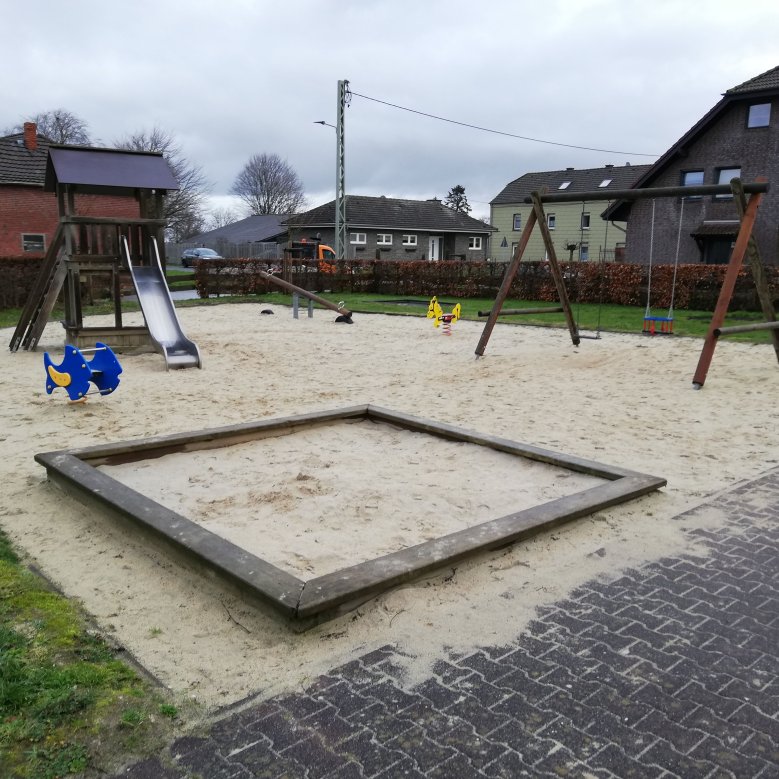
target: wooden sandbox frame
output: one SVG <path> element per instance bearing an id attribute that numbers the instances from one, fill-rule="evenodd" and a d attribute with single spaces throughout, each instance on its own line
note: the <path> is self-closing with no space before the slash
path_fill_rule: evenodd
<path id="1" fill-rule="evenodd" d="M 189 566 L 209 575 L 213 573 L 263 606 L 268 606 L 300 631 L 352 609 L 392 587 L 481 552 L 503 547 L 548 529 L 638 497 L 667 485 L 665 479 L 443 424 L 370 405 L 356 406 L 178 434 L 39 454 L 34 459 L 47 469 L 48 478 L 88 505 L 116 517 L 164 544 Z M 299 579 L 112 478 L 97 467 L 147 460 L 170 454 L 223 447 L 346 420 L 381 422 L 414 432 L 475 445 L 603 479 L 602 484 L 465 529 L 308 580 Z"/>

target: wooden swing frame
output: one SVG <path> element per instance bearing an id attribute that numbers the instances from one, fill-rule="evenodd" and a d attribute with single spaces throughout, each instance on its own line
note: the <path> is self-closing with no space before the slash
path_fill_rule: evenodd
<path id="1" fill-rule="evenodd" d="M 695 375 L 693 382 L 696 388 L 702 387 L 719 337 L 737 331 L 722 326 L 735 286 L 736 279 L 747 250 L 765 322 L 749 328 L 771 330 L 774 342 L 774 347 L 779 361 L 779 328 L 758 249 L 752 233 L 762 194 L 768 192 L 769 184 L 765 178 L 759 177 L 754 183 L 744 184 L 737 177 L 727 185 L 710 185 L 663 187 L 611 191 L 567 192 L 533 192 L 524 202 L 533 205 L 513 257 L 507 269 L 475 351 L 477 357 L 483 355 L 528 245 L 534 226 L 538 223 L 544 243 L 559 299 L 560 307 L 551 308 L 547 311 L 558 311 L 562 308 L 573 345 L 578 347 L 581 337 L 573 316 L 561 269 L 547 224 L 544 203 L 557 203 L 587 201 L 634 201 L 654 198 L 733 195 L 740 218 L 740 227 Z M 536 309 L 518 309 L 510 313 L 537 312 Z"/>

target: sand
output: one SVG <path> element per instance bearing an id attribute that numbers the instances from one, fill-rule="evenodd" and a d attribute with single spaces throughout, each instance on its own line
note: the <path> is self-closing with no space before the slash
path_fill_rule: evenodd
<path id="1" fill-rule="evenodd" d="M 380 645 L 393 644 L 406 655 L 408 684 L 424 678 L 433 660 L 444 653 L 509 642 L 545 603 L 553 602 L 592 577 L 617 577 L 623 569 L 676 553 L 706 554 L 685 532 L 695 525 L 717 526 L 724 519 L 711 509 L 674 519 L 719 491 L 764 472 L 779 460 L 778 370 L 770 345 L 719 343 L 705 388 L 697 393 L 690 383 L 701 345 L 699 340 L 607 334 L 573 348 L 565 330 L 497 325 L 483 358 L 473 356 L 483 324 L 459 321 L 447 337 L 424 318 L 356 314 L 353 326 L 335 323 L 331 311 L 294 321 L 289 308 L 244 304 L 179 310 L 183 330 L 200 346 L 204 368 L 166 372 L 160 355 L 119 356 L 124 369 L 117 393 L 72 405 L 62 390 L 46 396 L 41 351 L 62 355 L 63 331 L 57 322 L 47 326 L 37 353 L 0 351 L 0 384 L 2 393 L 0 525 L 44 574 L 67 595 L 80 601 L 115 646 L 124 648 L 174 693 L 212 708 L 298 688 L 322 673 Z M 328 623 L 300 635 L 212 580 L 183 569 L 168 554 L 51 485 L 32 457 L 37 452 L 166 434 L 356 404 L 367 403 L 668 478 L 663 490 L 397 588 Z M 314 576 L 353 560 L 504 513 L 518 501 L 539 502 L 582 487 L 568 474 L 504 470 L 507 464 L 458 450 L 432 450 L 429 439 L 376 425 L 370 431 L 349 424 L 248 444 L 245 452 L 216 450 L 123 467 L 122 479 L 221 533 L 248 543 L 270 544 L 274 561 L 301 576 Z M 13 331 L 0 331 L 7 345 Z"/>

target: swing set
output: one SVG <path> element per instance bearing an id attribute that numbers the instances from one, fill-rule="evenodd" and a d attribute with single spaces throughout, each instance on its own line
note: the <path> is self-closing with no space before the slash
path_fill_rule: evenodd
<path id="1" fill-rule="evenodd" d="M 563 312 L 573 345 L 577 347 L 583 337 L 574 318 L 564 279 L 547 224 L 544 203 L 634 200 L 653 199 L 649 278 L 643 332 L 651 334 L 662 334 L 673 334 L 673 308 L 680 248 L 684 202 L 687 197 L 733 195 L 740 218 L 740 227 L 693 380 L 694 388 L 699 389 L 703 386 L 719 337 L 746 331 L 772 330 L 774 349 L 779 362 L 779 326 L 757 246 L 752 232 L 761 198 L 770 188 L 765 178 L 758 178 L 755 183 L 745 184 L 735 177 L 728 185 L 704 185 L 648 188 L 613 191 L 607 194 L 599 191 L 581 192 L 534 192 L 524 201 L 533 205 L 511 261 L 508 266 L 475 351 L 477 357 L 483 355 L 499 315 Z M 681 198 L 681 203 L 670 307 L 667 316 L 654 316 L 651 309 L 651 283 L 654 235 L 654 204 L 655 198 Z M 502 310 L 536 224 L 540 229 L 560 303 L 559 307 Z M 724 319 L 735 288 L 736 280 L 744 258 L 748 255 L 765 322 L 723 328 Z"/>

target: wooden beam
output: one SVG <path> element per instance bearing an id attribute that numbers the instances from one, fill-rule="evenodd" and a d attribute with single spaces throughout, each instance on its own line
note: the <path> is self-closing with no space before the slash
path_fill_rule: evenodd
<path id="1" fill-rule="evenodd" d="M 718 339 L 715 331 L 721 329 L 734 291 L 738 274 L 741 268 L 755 221 L 762 194 L 758 193 L 751 196 L 741 220 L 741 224 L 726 272 L 712 319 L 704 343 L 692 382 L 695 388 L 699 389 L 704 385 Z"/>
<path id="2" fill-rule="evenodd" d="M 732 195 L 730 184 L 722 185 L 679 186 L 673 187 L 646 188 L 608 191 L 607 189 L 583 192 L 564 192 L 544 193 L 539 196 L 542 203 L 554 203 L 592 201 L 625 200 L 632 201 L 649 198 Z M 768 182 L 758 180 L 757 182 L 743 185 L 745 192 L 749 194 L 767 193 L 770 188 Z M 533 203 L 532 193 L 531 196 L 524 198 L 524 203 Z"/>
<path id="3" fill-rule="evenodd" d="M 535 211 L 531 211 L 526 222 L 512 260 L 507 269 L 485 326 L 475 351 L 476 356 L 482 356 L 498 318 L 502 307 L 508 295 L 515 276 L 518 271 L 536 220 Z"/>
<path id="4" fill-rule="evenodd" d="M 717 337 L 749 332 L 768 330 L 776 331 L 779 330 L 779 321 L 768 321 L 741 325 L 722 327 L 715 329 L 715 334 Z"/>
<path id="5" fill-rule="evenodd" d="M 555 249 L 547 223 L 541 200 L 541 194 L 535 191 L 532 195 L 534 211 L 544 242 L 550 267 L 560 302 L 562 306 L 572 342 L 574 346 L 579 346 L 580 340 L 577 326 L 574 319 L 563 277 L 557 258 Z"/>

